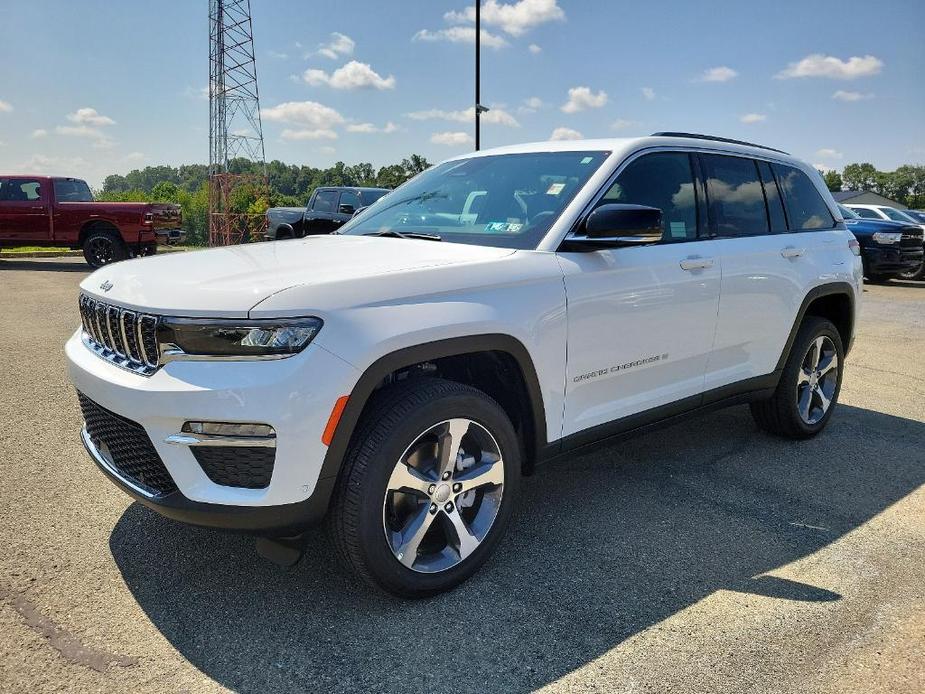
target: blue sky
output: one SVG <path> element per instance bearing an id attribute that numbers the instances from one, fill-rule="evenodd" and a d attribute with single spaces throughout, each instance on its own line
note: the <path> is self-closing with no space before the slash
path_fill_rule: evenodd
<path id="1" fill-rule="evenodd" d="M 569 136 L 601 137 L 646 134 L 659 130 L 686 130 L 746 139 L 785 149 L 813 163 L 838 168 L 851 161 L 869 161 L 884 169 L 925 160 L 925 2 L 914 0 L 871 2 L 647 2 L 571 0 L 487 0 L 483 12 L 482 101 L 493 109 L 482 129 L 483 147 Z M 208 108 L 203 92 L 208 82 L 207 0 L 44 1 L 6 6 L 0 28 L 0 171 L 36 171 L 81 176 L 98 186 L 103 176 L 150 164 L 207 162 Z M 464 3 L 451 0 L 351 0 L 251 0 L 267 158 L 317 166 L 368 161 L 379 167 L 417 151 L 434 161 L 471 149 L 473 85 L 473 31 Z"/>

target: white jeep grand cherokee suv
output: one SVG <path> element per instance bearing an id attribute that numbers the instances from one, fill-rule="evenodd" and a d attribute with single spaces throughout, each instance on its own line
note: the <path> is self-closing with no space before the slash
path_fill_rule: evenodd
<path id="1" fill-rule="evenodd" d="M 83 323 L 65 347 L 85 420 L 82 441 L 101 470 L 132 497 L 165 515 L 189 523 L 255 532 L 266 553 L 286 562 L 298 558 L 298 533 L 324 518 L 347 565 L 368 582 L 402 596 L 422 596 L 448 589 L 472 575 L 498 545 L 516 504 L 519 479 L 541 462 L 581 447 L 723 405 L 748 402 L 760 429 L 797 440 L 818 434 L 833 413 L 862 292 L 859 249 L 814 169 L 777 150 L 713 137 L 661 132 L 645 138 L 538 143 L 467 154 L 431 168 L 372 205 L 333 235 L 134 260 L 101 269 L 82 282 L 79 302 Z"/>

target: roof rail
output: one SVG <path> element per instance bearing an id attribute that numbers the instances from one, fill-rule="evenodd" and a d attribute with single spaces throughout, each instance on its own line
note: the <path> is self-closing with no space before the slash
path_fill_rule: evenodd
<path id="1" fill-rule="evenodd" d="M 740 140 L 694 133 L 676 132 L 664 131 L 666 132 L 655 132 L 651 136 L 674 137 L 715 141 L 725 143 L 743 145 L 776 152 L 790 156 L 788 152 L 778 149 Z"/>

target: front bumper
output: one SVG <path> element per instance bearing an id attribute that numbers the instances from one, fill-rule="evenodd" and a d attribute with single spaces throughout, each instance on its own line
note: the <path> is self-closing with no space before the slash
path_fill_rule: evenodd
<path id="1" fill-rule="evenodd" d="M 70 377 L 77 390 L 99 406 L 142 427 L 178 490 L 165 494 L 152 494 L 150 489 L 134 484 L 86 434 L 81 435 L 89 454 L 104 473 L 131 496 L 168 517 L 194 524 L 272 534 L 288 534 L 319 520 L 326 509 L 335 477 L 320 478 L 327 447 L 320 440 L 336 398 L 349 394 L 359 375 L 355 368 L 315 344 L 289 359 L 265 361 L 177 361 L 168 363 L 148 378 L 125 370 L 96 355 L 81 342 L 79 329 L 65 345 Z M 218 485 L 206 473 L 189 446 L 175 442 L 186 421 L 247 422 L 268 424 L 276 430 L 276 456 L 268 486 L 259 489 Z"/>
<path id="2" fill-rule="evenodd" d="M 893 274 L 913 270 L 923 262 L 923 249 L 914 250 L 898 247 L 867 247 L 862 250 L 865 271 L 877 274 Z"/>

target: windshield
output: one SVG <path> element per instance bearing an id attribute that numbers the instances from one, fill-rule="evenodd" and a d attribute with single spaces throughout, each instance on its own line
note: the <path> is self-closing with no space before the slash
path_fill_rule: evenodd
<path id="1" fill-rule="evenodd" d="M 837 205 L 844 219 L 860 219 L 859 215 L 852 210 L 840 204 Z"/>
<path id="2" fill-rule="evenodd" d="M 57 202 L 93 202 L 93 198 L 90 190 L 85 181 L 77 179 L 59 179 L 54 181 L 55 198 Z"/>
<path id="3" fill-rule="evenodd" d="M 349 235 L 424 236 L 435 240 L 519 249 L 534 249 L 569 202 L 611 153 L 604 151 L 575 151 L 492 155 L 445 162 L 420 174 L 378 201 L 343 227 L 340 233 Z"/>
<path id="4" fill-rule="evenodd" d="M 903 222 L 915 222 L 915 220 L 902 212 L 893 208 L 885 207 L 878 208 L 892 220 Z"/>

